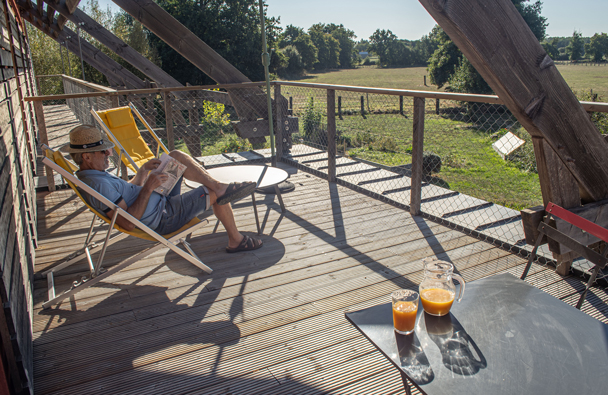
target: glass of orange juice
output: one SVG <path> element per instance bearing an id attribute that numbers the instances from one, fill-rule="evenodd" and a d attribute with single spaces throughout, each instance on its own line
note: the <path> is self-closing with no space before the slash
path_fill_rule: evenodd
<path id="1" fill-rule="evenodd" d="M 395 331 L 400 334 L 407 335 L 413 332 L 415 327 L 418 308 L 419 296 L 418 292 L 410 290 L 399 290 L 391 293 L 392 301 L 392 307 L 394 326 Z"/>

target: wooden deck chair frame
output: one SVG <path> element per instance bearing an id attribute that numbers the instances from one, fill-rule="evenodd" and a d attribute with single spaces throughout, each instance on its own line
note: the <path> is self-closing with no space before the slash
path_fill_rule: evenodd
<path id="1" fill-rule="evenodd" d="M 139 170 L 139 167 L 127 152 L 126 150 L 110 129 L 100 117 L 97 111 L 91 109 L 90 111 L 93 117 L 103 130 L 115 144 L 119 154 L 119 159 L 122 161 L 123 156 L 131 166 L 133 171 Z M 130 109 L 142 123 L 157 143 L 156 157 L 159 158 L 161 148 L 168 155 L 169 151 L 141 114 L 134 105 L 130 102 L 128 106 Z"/>
<path id="2" fill-rule="evenodd" d="M 600 270 L 606 267 L 608 250 L 608 230 L 557 205 L 550 202 L 545 209 L 546 215 L 544 220 L 539 225 L 537 239 L 521 278 L 523 281 L 528 273 L 532 263 L 536 256 L 537 249 L 543 242 L 545 236 L 565 246 L 591 262 L 595 265 L 584 290 L 579 299 L 576 307 L 579 311 L 591 286 L 595 281 Z M 601 254 L 595 251 L 564 233 L 551 226 L 551 217 L 555 217 L 575 227 L 578 232 L 582 231 L 587 233 L 606 243 L 605 247 Z"/>
<path id="3" fill-rule="evenodd" d="M 59 155 L 65 161 L 65 165 L 72 166 L 60 153 L 52 150 L 44 145 L 40 145 L 44 153 L 43 163 L 61 175 L 89 209 L 93 212 L 94 216 L 83 250 L 88 262 L 90 273 L 79 282 L 75 282 L 71 289 L 59 295 L 55 294 L 54 274 L 60 270 L 82 260 L 82 253 L 42 273 L 47 278 L 48 288 L 48 300 L 42 304 L 43 308 L 47 308 L 65 299 L 115 273 L 164 247 L 168 248 L 207 273 L 211 273 L 212 269 L 203 263 L 190 246 L 185 238 L 209 222 L 205 220 L 200 220 L 196 218 L 179 230 L 171 234 L 162 236 L 122 209 L 117 205 L 78 179 L 72 172 L 67 170 L 57 162 L 55 155 Z M 111 245 L 129 236 L 129 235 L 157 242 L 155 245 L 117 264 L 106 271 L 102 271 L 102 264 L 105 253 Z M 80 191 L 84 191 L 100 201 L 114 211 L 112 218 L 108 218 L 89 206 L 83 198 Z M 110 225 L 102 245 L 89 244 L 96 218 Z M 126 231 L 116 224 L 118 214 L 139 228 L 132 231 Z M 91 255 L 98 251 L 101 251 L 95 265 L 92 260 Z M 111 233 L 116 229 L 119 233 L 111 237 Z M 180 248 L 177 244 L 182 244 L 187 252 Z"/>

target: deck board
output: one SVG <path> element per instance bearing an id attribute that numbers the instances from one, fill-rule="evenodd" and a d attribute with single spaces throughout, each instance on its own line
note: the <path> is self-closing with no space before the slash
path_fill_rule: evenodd
<path id="1" fill-rule="evenodd" d="M 356 192 L 299 171 L 290 177 L 297 190 L 283 195 L 288 212 L 281 216 L 275 199 L 262 195 L 257 196 L 261 218 L 266 218 L 264 249 L 235 255 L 223 253 L 226 237 L 221 227 L 213 234 L 214 219 L 193 237 L 193 248 L 215 272 L 207 276 L 168 251 L 159 251 L 53 309 L 41 310 L 46 284 L 44 280 L 35 281 L 34 355 L 36 394 L 128 393 L 132 394 L 223 393 L 337 393 L 403 393 L 402 381 L 396 370 L 344 319 L 344 312 L 386 302 L 391 291 L 404 287 L 415 288 L 422 278 L 422 258 L 434 255 L 452 261 L 467 281 L 506 271 L 521 273 L 525 260 L 500 248 Z M 89 218 L 72 199 L 70 190 L 39 194 L 39 212 L 47 215 L 39 224 L 41 248 L 37 252 L 37 273 L 79 247 L 65 240 L 82 240 L 88 228 Z M 579 279 L 563 279 L 544 266 L 534 265 L 528 279 L 550 293 L 574 303 L 582 284 Z M 245 199 L 235 205 L 235 218 L 246 233 L 256 231 L 250 200 Z M 606 322 L 606 290 L 595 290 L 584 308 L 591 315 Z M 146 244 L 131 240 L 107 252 L 110 266 Z M 59 288 L 66 287 L 79 275 L 72 269 L 56 277 Z"/>
<path id="2" fill-rule="evenodd" d="M 52 309 L 40 309 L 46 295 L 46 282 L 39 274 L 62 261 L 82 245 L 92 217 L 69 189 L 37 193 L 39 246 L 36 252 L 36 280 L 34 284 L 34 377 L 36 394 L 288 394 L 404 394 L 400 374 L 345 319 L 343 313 L 387 302 L 389 293 L 400 288 L 416 288 L 422 277 L 422 260 L 430 255 L 454 262 L 456 269 L 468 282 L 503 271 L 520 276 L 526 260 L 501 248 L 391 205 L 390 201 L 409 204 L 409 178 L 387 170 L 338 157 L 337 170 L 340 179 L 384 197 L 384 202 L 282 163 L 297 189 L 283 195 L 287 212 L 282 215 L 275 195 L 256 195 L 265 245 L 261 250 L 238 254 L 226 254 L 224 249 L 227 238 L 222 225 L 215 230 L 215 217 L 209 213 L 210 224 L 192 235 L 192 248 L 214 271 L 210 276 L 167 250 L 158 251 Z M 510 210 L 496 216 L 471 214 L 487 211 L 486 202 L 430 184 L 424 184 L 422 207 L 448 222 L 483 228 L 478 233 L 490 235 L 518 232 L 521 226 L 513 222 L 492 224 L 495 219 L 510 219 Z M 580 278 L 557 276 L 551 268 L 534 264 L 526 281 L 573 305 L 585 284 Z M 64 132 L 75 125 L 62 106 L 44 108 L 50 128 L 50 144 L 54 149 L 68 140 Z M 593 287 L 581 310 L 603 322 L 608 322 L 608 292 Z M 327 153 L 310 147 L 298 146 L 291 159 L 322 173 L 327 171 Z M 106 254 L 105 266 L 110 266 L 145 248 L 150 243 L 132 238 L 116 243 Z M 233 204 L 237 225 L 246 234 L 255 234 L 256 226 L 250 198 Z M 87 270 L 84 262 L 64 270 L 55 279 L 58 290 L 65 290 Z M 237 162 L 269 155 L 268 150 L 232 155 Z M 233 162 L 224 156 L 201 158 L 212 165 Z"/>

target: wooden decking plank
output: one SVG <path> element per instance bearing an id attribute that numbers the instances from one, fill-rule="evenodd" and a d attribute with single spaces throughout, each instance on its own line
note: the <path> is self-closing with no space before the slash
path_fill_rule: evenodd
<path id="1" fill-rule="evenodd" d="M 333 289 L 329 290 L 330 295 L 336 296 L 336 292 L 340 297 L 345 293 L 341 290 L 336 290 L 335 287 L 325 287 L 327 288 L 331 288 Z M 288 295 L 283 302 L 287 300 L 288 304 L 293 306 L 294 304 L 301 303 L 301 301 L 296 301 L 292 300 Z M 318 291 L 312 290 L 314 291 L 308 291 L 307 289 L 307 294 L 314 298 L 313 299 L 317 298 L 316 294 L 318 294 Z M 85 375 L 85 376 L 89 378 L 94 377 L 95 372 L 89 372 L 89 373 Z M 352 285 L 351 284 L 350 289 L 356 289 L 356 285 Z M 359 281 L 360 276 L 356 276 L 355 282 Z M 379 279 L 384 279 L 384 276 L 378 275 Z M 256 308 L 256 313 L 260 314 L 259 313 L 259 308 Z M 347 283 L 347 284 L 352 282 L 352 280 L 350 281 L 344 282 L 342 283 Z M 352 300 L 352 298 L 348 301 L 350 305 Z M 284 309 L 288 306 L 285 306 L 281 308 Z M 244 305 L 247 305 L 247 302 L 245 302 Z M 74 381 L 77 378 L 73 377 Z M 395 288 L 394 284 L 393 286 L 393 290 Z M 373 274 L 369 275 L 373 277 Z M 282 322 L 285 319 L 281 319 Z M 454 255 L 457 256 L 457 254 Z M 242 315 L 245 316 L 245 314 Z M 138 339 L 141 340 L 141 338 Z M 235 319 L 237 318 L 236 316 Z"/>
<path id="2" fill-rule="evenodd" d="M 307 243 L 307 247 L 304 251 L 308 253 L 313 252 L 315 247 L 315 242 L 317 245 L 321 245 L 325 242 L 321 238 L 317 239 L 313 238 L 313 240 Z M 348 245 L 351 245 L 351 247 L 358 244 L 357 239 L 364 243 L 368 240 L 364 237 L 357 237 L 357 232 L 355 232 L 354 239 L 349 237 Z M 347 240 L 344 238 L 349 236 L 345 235 L 342 237 L 335 239 L 334 244 L 338 246 L 336 243 Z M 439 229 L 436 231 L 447 231 L 447 228 L 434 226 L 433 225 L 432 229 Z M 411 229 L 408 234 L 415 231 L 414 230 L 418 227 L 413 225 L 409 225 L 409 229 Z M 400 232 L 407 232 L 408 226 L 406 226 L 399 229 Z M 205 254 L 195 249 L 199 256 L 205 256 Z M 240 274 L 238 273 L 243 271 L 241 267 L 235 274 Z M 387 231 L 386 229 L 382 229 L 382 233 L 392 231 L 394 230 Z M 374 237 L 372 233 L 372 235 L 366 235 L 367 238 Z M 192 268 L 193 273 L 197 273 L 196 269 Z M 430 228 L 427 232 L 433 232 Z M 381 234 L 380 238 L 385 238 Z M 293 253 L 290 257 L 294 258 Z M 220 270 L 224 270 L 223 266 Z M 272 251 L 269 248 L 268 251 Z M 116 283 L 114 280 L 112 283 Z M 119 281 L 117 285 L 120 285 Z M 70 277 L 70 282 L 72 279 Z M 184 265 L 188 266 L 187 264 Z M 59 283 L 59 281 L 56 282 Z M 127 273 L 129 272 L 124 272 Z M 198 281 L 200 280 L 195 280 Z M 354 241 L 354 245 L 353 244 Z"/>
<path id="3" fill-rule="evenodd" d="M 281 281 L 274 276 L 268 281 L 264 280 L 266 276 L 259 275 L 259 278 L 253 277 L 247 278 L 248 285 L 245 291 L 250 292 L 282 284 L 286 284 L 298 278 L 312 277 L 316 273 L 310 273 L 311 265 L 320 265 L 319 258 L 312 256 L 311 258 L 303 260 L 300 270 L 304 276 L 298 274 L 298 267 L 291 263 L 289 265 L 285 264 L 278 274 L 283 274 L 285 279 Z M 348 265 L 357 265 L 365 262 L 360 260 L 354 263 L 347 254 L 342 254 L 342 256 L 332 259 L 333 257 L 324 257 L 329 264 L 324 266 L 322 271 L 329 272 L 345 267 L 343 261 Z M 230 284 L 225 284 L 223 288 L 215 286 L 214 290 L 221 290 L 223 295 L 228 295 L 225 293 L 236 285 L 237 295 L 241 287 L 241 281 L 237 280 Z M 382 249 L 383 245 L 378 246 L 378 242 L 373 242 L 373 247 L 378 249 L 383 254 L 372 257 L 366 261 L 370 262 L 374 259 L 378 259 L 392 255 L 392 252 Z M 181 291 L 175 290 L 175 296 Z M 456 237 L 457 233 L 451 233 Z M 260 281 L 263 281 L 260 286 Z M 292 270 L 289 270 L 290 266 Z M 217 297 L 214 299 L 217 301 Z"/>

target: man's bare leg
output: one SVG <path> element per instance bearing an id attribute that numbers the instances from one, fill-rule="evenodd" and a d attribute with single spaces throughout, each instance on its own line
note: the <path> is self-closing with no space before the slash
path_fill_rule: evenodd
<path id="1" fill-rule="evenodd" d="M 183 175 L 184 178 L 200 183 L 212 191 L 218 196 L 222 196 L 226 191 L 228 184 L 221 183 L 209 175 L 209 173 L 197 162 L 189 155 L 183 152 L 174 149 L 169 155 L 188 167 L 187 168 Z"/>
<path id="2" fill-rule="evenodd" d="M 217 195 L 214 192 L 210 191 L 210 201 L 215 215 L 225 228 L 228 235 L 229 239 L 228 247 L 235 248 L 239 246 L 244 237 L 238 230 L 237 227 L 231 205 L 229 204 L 224 205 L 220 205 L 216 204 Z"/>

